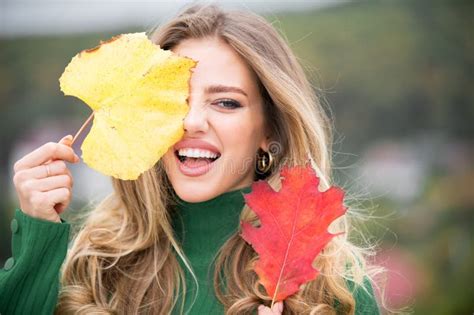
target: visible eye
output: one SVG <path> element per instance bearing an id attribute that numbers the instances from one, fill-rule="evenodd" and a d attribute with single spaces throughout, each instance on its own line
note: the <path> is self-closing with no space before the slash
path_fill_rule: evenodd
<path id="1" fill-rule="evenodd" d="M 234 100 L 230 99 L 223 99 L 215 102 L 212 104 L 218 104 L 219 107 L 222 107 L 226 109 L 234 109 L 240 107 L 241 107 L 240 103 Z"/>

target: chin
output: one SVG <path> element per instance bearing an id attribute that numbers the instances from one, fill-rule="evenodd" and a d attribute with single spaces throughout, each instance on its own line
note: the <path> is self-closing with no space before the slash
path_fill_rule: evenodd
<path id="1" fill-rule="evenodd" d="M 230 178 L 228 174 L 223 174 L 218 171 L 224 168 L 232 170 L 232 167 L 226 165 L 214 168 L 204 175 L 192 177 L 184 175 L 179 169 L 175 152 L 169 150 L 163 158 L 166 173 L 171 184 L 177 196 L 185 201 L 194 203 L 206 201 L 212 199 L 229 190 L 235 190 L 247 186 L 245 183 L 252 184 L 252 170 L 248 170 L 249 175 L 234 178 Z"/>
<path id="2" fill-rule="evenodd" d="M 217 196 L 223 192 L 214 189 L 211 184 L 206 184 L 195 182 L 181 182 L 172 185 L 176 193 L 181 199 L 185 201 L 194 203 L 206 201 L 211 199 Z"/>

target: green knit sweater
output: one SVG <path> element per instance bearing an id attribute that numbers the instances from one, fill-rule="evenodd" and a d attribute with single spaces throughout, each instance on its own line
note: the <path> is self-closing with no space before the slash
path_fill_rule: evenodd
<path id="1" fill-rule="evenodd" d="M 0 314 L 52 314 L 57 302 L 59 286 L 59 271 L 66 255 L 69 237 L 70 225 L 66 222 L 56 223 L 30 217 L 17 208 L 11 224 L 12 236 L 12 257 L 7 260 L 3 269 L 0 269 Z M 221 194 L 213 199 L 197 203 L 189 203 L 180 199 L 173 224 L 178 238 L 182 241 L 183 249 L 193 268 L 199 283 L 198 295 L 189 313 L 198 315 L 223 314 L 223 309 L 214 294 L 212 279 L 212 268 L 209 269 L 216 253 L 225 240 L 237 230 L 239 222 L 239 214 L 244 204 L 243 194 L 251 191 L 250 186 Z M 370 295 L 361 288 L 354 291 L 354 297 L 356 301 L 356 314 L 379 314 L 370 283 L 366 282 Z M 189 310 L 196 288 L 193 279 L 184 267 L 186 273 L 187 291 L 184 311 Z M 172 314 L 180 314 L 177 306 Z"/>

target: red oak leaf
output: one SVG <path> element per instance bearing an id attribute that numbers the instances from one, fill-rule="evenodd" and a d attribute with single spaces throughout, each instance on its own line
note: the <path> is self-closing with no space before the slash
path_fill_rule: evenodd
<path id="1" fill-rule="evenodd" d="M 307 166 L 283 167 L 281 171 L 282 183 L 280 191 L 276 192 L 267 182 L 260 180 L 252 184 L 252 192 L 244 195 L 245 201 L 250 208 L 256 213 L 261 223 L 260 227 L 255 227 L 248 222 L 241 222 L 243 239 L 250 243 L 259 256 L 254 268 L 268 295 L 272 297 L 272 301 L 281 301 L 298 291 L 301 285 L 316 278 L 319 273 L 312 265 L 316 257 L 331 239 L 338 234 L 332 234 L 328 232 L 328 226 L 336 219 L 344 214 L 346 210 L 343 204 L 344 191 L 336 187 L 332 187 L 324 192 L 318 190 L 319 180 L 313 168 L 308 164 Z"/>

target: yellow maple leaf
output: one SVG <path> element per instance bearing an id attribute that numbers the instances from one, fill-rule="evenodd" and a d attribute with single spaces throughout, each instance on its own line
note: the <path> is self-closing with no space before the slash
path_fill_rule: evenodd
<path id="1" fill-rule="evenodd" d="M 184 132 L 183 120 L 189 109 L 186 101 L 189 94 L 189 81 L 192 69 L 197 62 L 189 58 L 179 56 L 168 50 L 163 50 L 149 40 L 145 33 L 120 34 L 92 49 L 82 51 L 71 60 L 59 80 L 61 89 L 65 95 L 76 96 L 85 102 L 94 112 L 94 119 L 92 127 L 81 147 L 83 161 L 92 168 L 104 174 L 126 180 L 136 179 L 139 175 L 153 166 L 173 144 L 180 140 Z"/>

